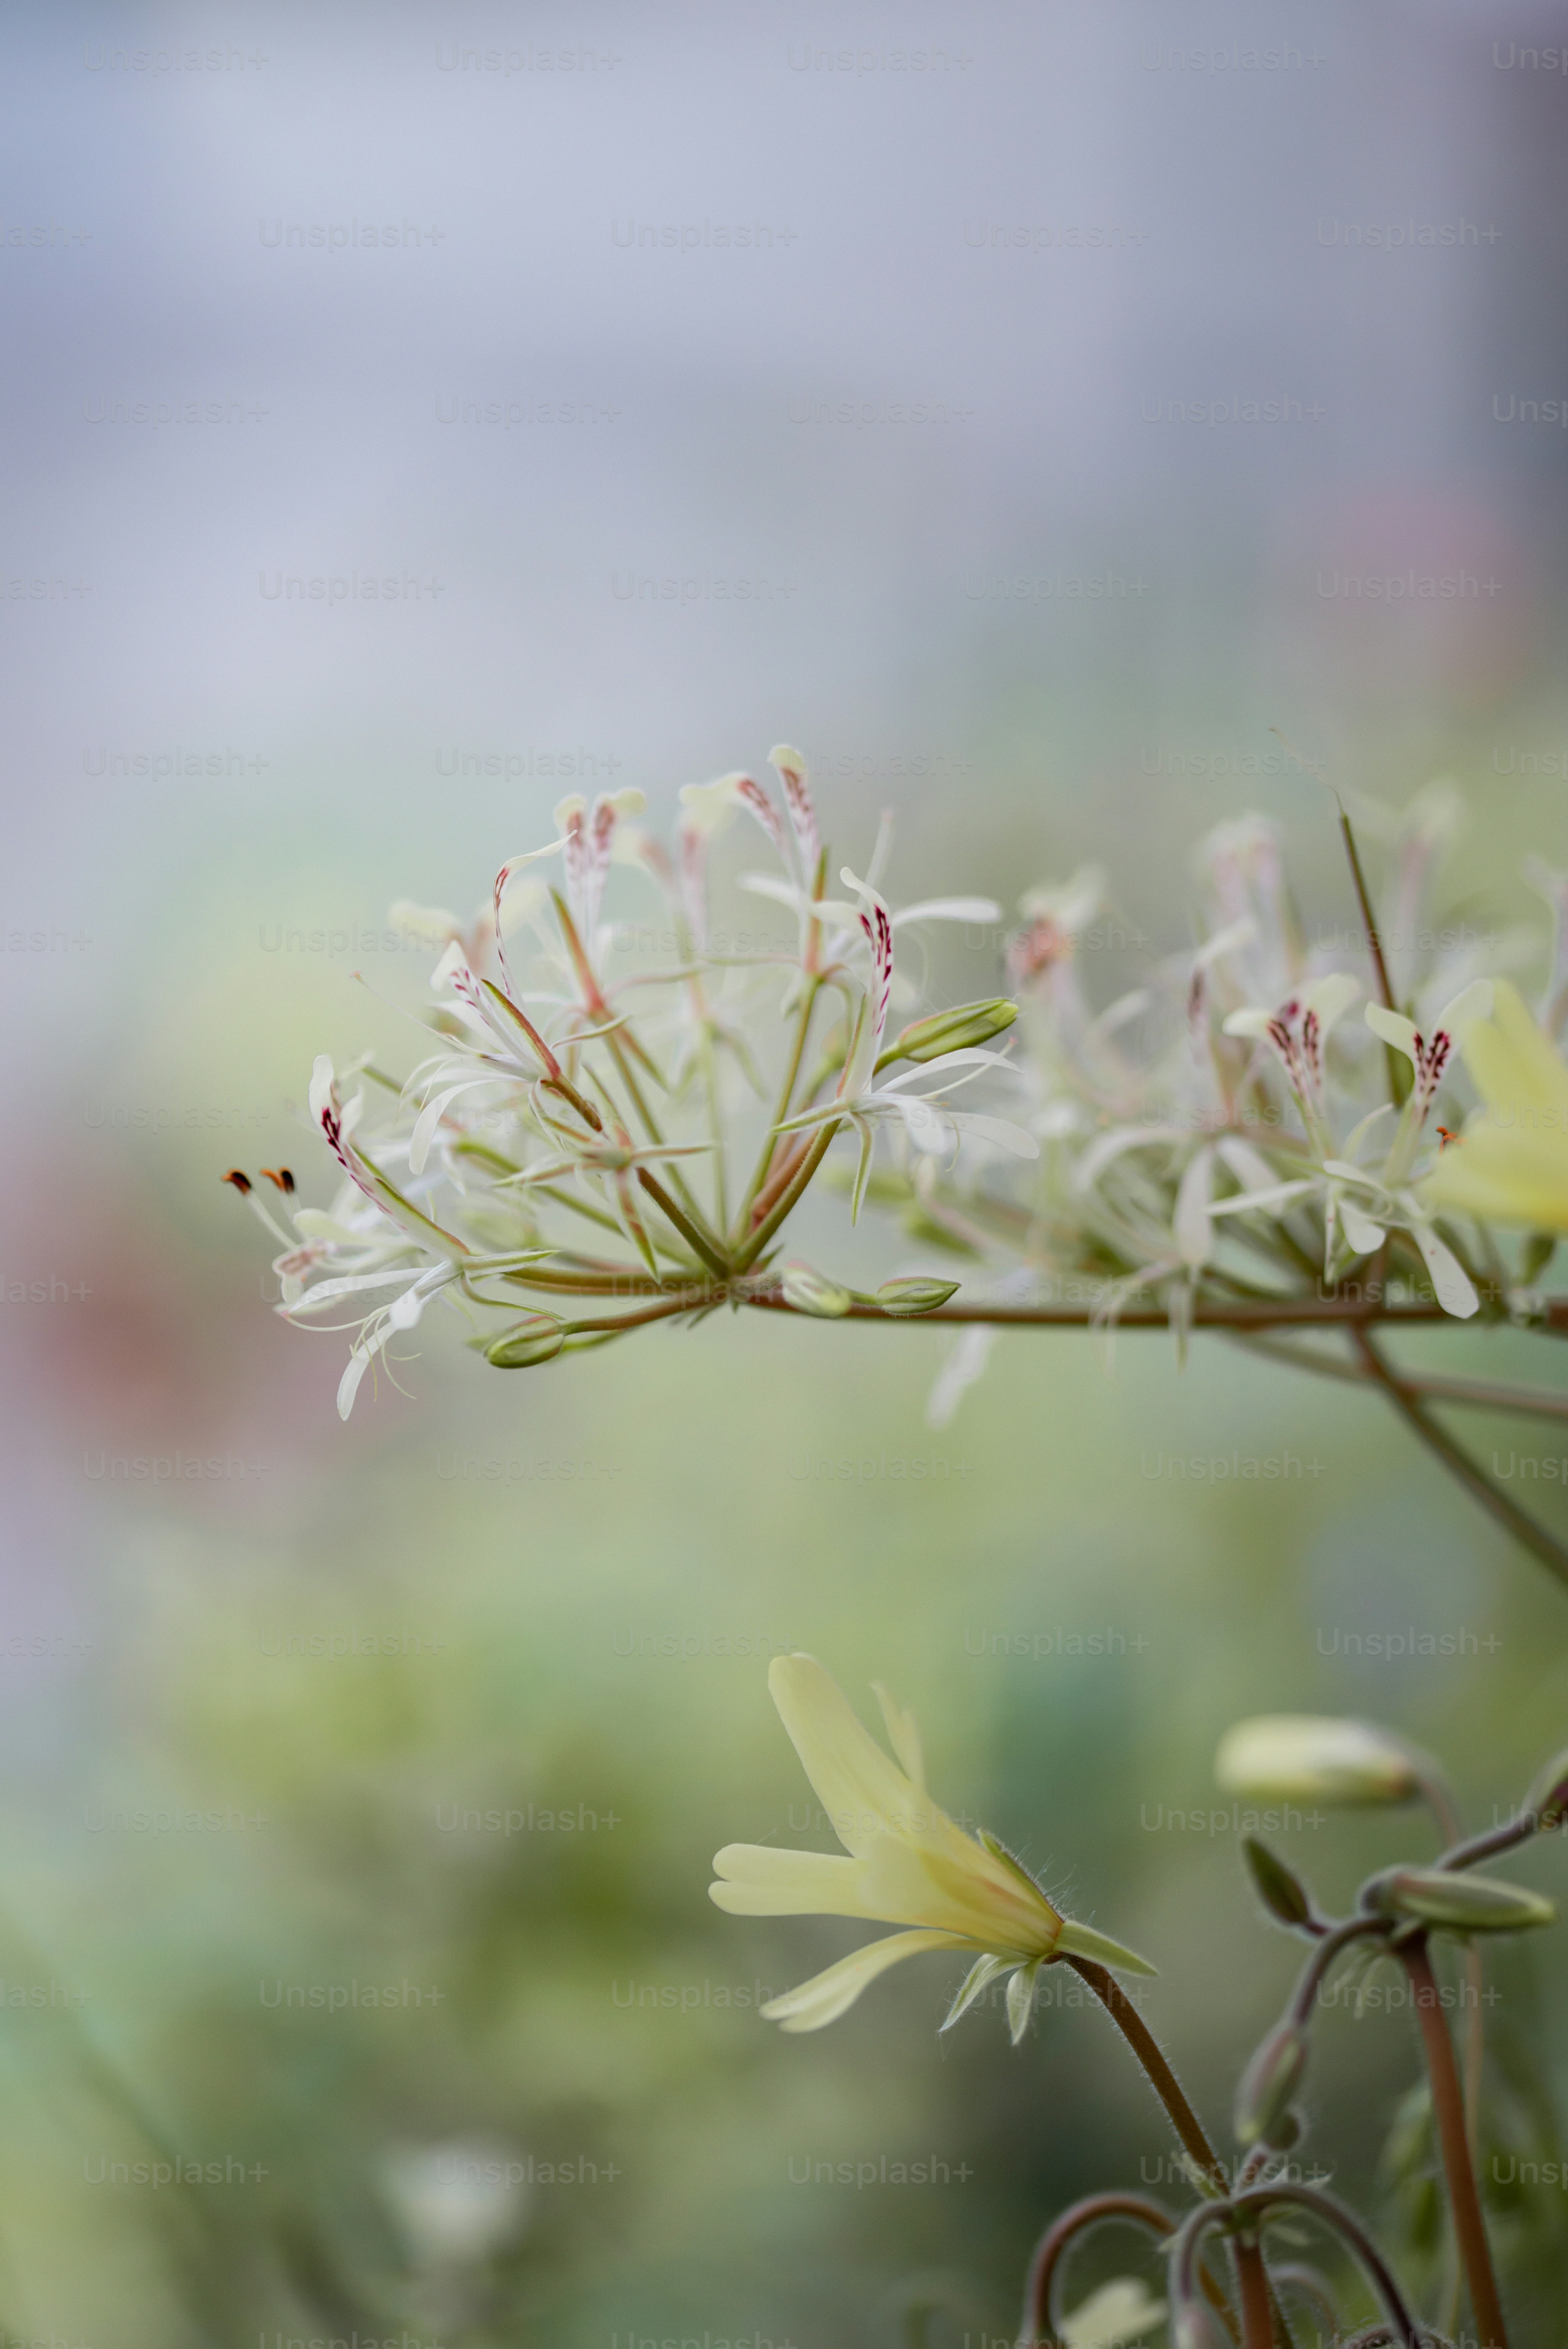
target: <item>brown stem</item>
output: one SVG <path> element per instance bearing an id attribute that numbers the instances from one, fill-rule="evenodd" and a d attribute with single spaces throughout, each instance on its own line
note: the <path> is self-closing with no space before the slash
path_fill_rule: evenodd
<path id="1" fill-rule="evenodd" d="M 1019 2349 L 1051 2349 L 1051 2295 L 1057 2271 L 1075 2236 L 1095 2224 L 1120 2219 L 1144 2227 L 1162 2240 L 1173 2233 L 1175 2223 L 1165 2209 L 1150 2198 L 1130 2193 L 1106 2192 L 1083 2199 L 1060 2215 L 1043 2235 L 1031 2260 L 1026 2284 Z"/>
<path id="2" fill-rule="evenodd" d="M 1401 1392 L 1428 1402 L 1449 1402 L 1515 1413 L 1568 1419 L 1568 1397 L 1516 1386 L 1408 1373 L 1390 1367 L 1391 1375 Z M 1375 1374 L 1354 1363 L 1343 1361 L 1284 1340 L 1243 1336 L 1236 1340 L 1250 1352 L 1313 1374 L 1357 1384 L 1376 1383 Z"/>
<path id="3" fill-rule="evenodd" d="M 1243 2349 L 1273 2349 L 1274 2338 L 1273 2306 L 1267 2274 L 1256 2237 L 1237 2237 L 1233 2248 L 1242 2312 Z"/>
<path id="4" fill-rule="evenodd" d="M 1491 1482 L 1464 1449 L 1446 1433 L 1422 1404 L 1403 1390 L 1364 1328 L 1356 1324 L 1351 1333 L 1364 1361 L 1404 1420 L 1480 1504 L 1563 1583 L 1568 1584 L 1568 1548 Z"/>
<path id="5" fill-rule="evenodd" d="M 1320 1299 L 1292 1296 L 1274 1300 L 1238 1301 L 1221 1305 L 1200 1299 L 1191 1311 L 1191 1327 L 1246 1331 L 1288 1326 L 1360 1327 L 1415 1327 L 1452 1321 L 1439 1304 L 1369 1309 L 1364 1301 L 1336 1297 Z M 946 1305 L 920 1319 L 953 1326 L 1050 1327 L 1098 1330 L 1170 1330 L 1170 1315 L 1163 1307 L 1130 1309 L 1110 1317 L 1092 1307 Z M 1540 1333 L 1568 1337 L 1568 1299 L 1554 1299 Z M 795 1311 L 779 1295 L 758 1295 L 747 1300 L 766 1309 Z M 875 1308 L 853 1306 L 843 1319 L 886 1319 Z"/>
<path id="6" fill-rule="evenodd" d="M 1089 1960 L 1069 1955 L 1065 1961 L 1099 1997 L 1133 2052 L 1165 2109 L 1179 2140 L 1195 2165 L 1215 2187 L 1222 2189 L 1227 2182 L 1224 2168 L 1161 2046 L 1116 1978 L 1106 1967 Z"/>
<path id="7" fill-rule="evenodd" d="M 1443 2153 L 1449 2196 L 1481 2349 L 1507 2349 L 1507 2337 L 1471 2158 L 1459 2073 L 1424 1934 L 1399 1949 L 1418 2017 L 1431 2085 L 1433 2109 Z"/>

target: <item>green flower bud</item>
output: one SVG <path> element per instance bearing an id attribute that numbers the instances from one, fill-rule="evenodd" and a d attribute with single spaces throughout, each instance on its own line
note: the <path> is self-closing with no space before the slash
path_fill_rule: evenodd
<path id="1" fill-rule="evenodd" d="M 1233 2127 L 1238 2139 L 1243 2146 L 1274 2142 L 1305 2074 L 1309 2049 L 1305 2033 L 1296 2025 L 1284 2023 L 1269 2034 L 1258 2047 L 1247 2067 L 1237 2091 Z"/>
<path id="2" fill-rule="evenodd" d="M 1561 1825 L 1568 1812 L 1568 1750 L 1557 1755 L 1537 1776 L 1525 1798 L 1524 1810 L 1536 1820 L 1540 1829 L 1550 1830 Z"/>
<path id="3" fill-rule="evenodd" d="M 1253 1717 L 1233 1725 L 1222 1741 L 1215 1760 L 1216 1778 L 1227 1791 L 1255 1801 L 1363 1805 L 1397 1804 L 1409 1799 L 1418 1789 L 1415 1759 L 1399 1739 L 1375 1725 L 1333 1716 L 1272 1715 Z"/>
<path id="4" fill-rule="evenodd" d="M 485 1348 L 485 1358 L 492 1366 L 503 1369 L 517 1369 L 539 1366 L 548 1361 L 562 1350 L 565 1337 L 565 1323 L 556 1316 L 542 1312 L 529 1315 Z"/>
<path id="5" fill-rule="evenodd" d="M 923 1063 L 951 1050 L 982 1046 L 1012 1025 L 1018 1016 L 1018 1005 L 1006 999 L 995 999 L 954 1008 L 912 1023 L 882 1051 L 875 1064 L 878 1070 L 903 1058 Z"/>
<path id="6" fill-rule="evenodd" d="M 854 1300 L 851 1291 L 829 1280 L 802 1261 L 795 1260 L 785 1265 L 783 1275 L 783 1292 L 788 1302 L 800 1311 L 820 1318 L 841 1318 L 848 1313 Z"/>
<path id="7" fill-rule="evenodd" d="M 1502 1880 L 1454 1871 L 1399 1868 L 1375 1878 L 1362 1889 L 1361 1907 L 1373 1912 L 1460 1932 L 1514 1930 L 1552 1924 L 1555 1920 L 1555 1906 L 1542 1895 Z"/>
<path id="8" fill-rule="evenodd" d="M 1314 1913 L 1310 1897 L 1299 1879 L 1282 1859 L 1259 1839 L 1249 1836 L 1243 1839 L 1243 1853 L 1255 1890 L 1268 1912 L 1287 1928 L 1298 1929 L 1310 1921 Z"/>
<path id="9" fill-rule="evenodd" d="M 884 1314 L 898 1318 L 909 1318 L 930 1312 L 944 1304 L 956 1293 L 960 1283 L 927 1278 L 905 1278 L 890 1281 L 880 1287 L 872 1300 Z"/>

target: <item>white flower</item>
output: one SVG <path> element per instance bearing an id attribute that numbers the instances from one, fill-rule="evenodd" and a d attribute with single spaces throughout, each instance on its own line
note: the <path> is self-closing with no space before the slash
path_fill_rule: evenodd
<path id="1" fill-rule="evenodd" d="M 957 1148 L 962 1134 L 969 1132 L 1020 1158 L 1037 1158 L 1039 1143 L 1021 1126 L 992 1115 L 952 1110 L 944 1096 L 955 1087 L 939 1085 L 927 1093 L 907 1091 L 916 1081 L 963 1067 L 969 1072 L 956 1082 L 966 1083 L 985 1066 L 1014 1070 L 1006 1057 L 977 1048 L 962 1049 L 923 1062 L 878 1086 L 872 1081 L 882 1051 L 893 978 L 893 916 L 877 892 L 845 867 L 840 878 L 861 898 L 861 909 L 843 908 L 858 924 L 872 953 L 870 983 L 861 1000 L 849 1050 L 834 1097 L 783 1122 L 776 1132 L 799 1132 L 848 1121 L 861 1136 L 861 1154 L 851 1196 L 851 1217 L 857 1218 L 870 1175 L 876 1123 L 897 1119 L 915 1149 L 936 1155 Z"/>

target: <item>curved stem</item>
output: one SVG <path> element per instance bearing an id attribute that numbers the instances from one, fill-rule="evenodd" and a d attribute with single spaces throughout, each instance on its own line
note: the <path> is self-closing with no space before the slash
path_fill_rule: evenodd
<path id="1" fill-rule="evenodd" d="M 1236 2199 L 1234 2209 L 1264 2219 L 1272 2207 L 1283 2203 L 1306 2209 L 1348 2241 L 1372 2280 L 1387 2311 L 1394 2338 L 1407 2349 L 1420 2349 L 1415 2322 L 1393 2275 L 1377 2248 L 1351 2213 L 1332 2198 L 1311 2187 L 1279 2184 L 1266 2186 Z"/>
<path id="2" fill-rule="evenodd" d="M 1425 1937 L 1421 1935 L 1398 1951 L 1409 1982 L 1420 2027 L 1431 2085 L 1433 2109 L 1442 2149 L 1451 2209 L 1481 2349 L 1507 2349 L 1507 2337 L 1471 2158 L 1463 2098 L 1450 2038 Z"/>
<path id="3" fill-rule="evenodd" d="M 1212 2187 L 1222 2191 L 1227 2182 L 1226 2171 L 1162 2049 L 1114 1975 L 1105 1967 L 1090 1960 L 1070 1956 L 1065 1960 L 1101 2002 L 1133 2052 L 1161 2104 L 1184 2150 Z"/>
<path id="4" fill-rule="evenodd" d="M 1175 2232 L 1175 2222 L 1162 2206 L 1150 2198 L 1128 2192 L 1109 2192 L 1088 2198 L 1070 2207 L 1055 2220 L 1041 2238 L 1030 2261 L 1020 2333 L 1020 2349 L 1049 2349 L 1052 2332 L 1051 2296 L 1057 2272 L 1075 2236 L 1097 2224 L 1119 2219 L 1145 2227 L 1163 2240 Z"/>
<path id="5" fill-rule="evenodd" d="M 1424 1405 L 1403 1388 L 1362 1326 L 1357 1324 L 1351 1332 L 1363 1359 L 1398 1413 L 1473 1497 L 1563 1582 L 1568 1585 L 1568 1548 L 1496 1486 L 1464 1450 L 1437 1423 Z"/>

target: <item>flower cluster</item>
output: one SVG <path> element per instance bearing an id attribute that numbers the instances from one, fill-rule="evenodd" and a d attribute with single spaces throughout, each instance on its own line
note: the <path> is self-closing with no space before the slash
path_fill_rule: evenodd
<path id="1" fill-rule="evenodd" d="M 1555 956 L 1533 1012 L 1504 969 L 1540 960 L 1534 940 L 1439 926 L 1430 902 L 1460 812 L 1456 795 L 1434 785 L 1384 825 L 1387 881 L 1374 906 L 1347 820 L 1343 825 L 1362 923 L 1349 946 L 1305 939 L 1272 825 L 1248 815 L 1221 825 L 1198 852 L 1192 941 L 1109 1004 L 1090 1001 L 1079 944 L 1109 908 L 1099 871 L 1026 892 L 1006 955 L 1013 992 L 944 1009 L 922 1005 L 899 949 L 923 923 L 1000 924 L 991 900 L 956 895 L 895 908 L 882 890 L 892 828 L 886 818 L 861 871 L 831 866 L 800 755 L 776 749 L 777 796 L 744 773 L 685 788 L 670 847 L 644 830 L 639 792 L 563 801 L 554 840 L 506 860 L 472 919 L 405 904 L 393 914 L 436 954 L 423 1055 L 405 1079 L 360 1061 L 343 1081 L 318 1061 L 310 1112 L 345 1178 L 331 1209 L 296 1208 L 291 1233 L 244 1187 L 281 1244 L 282 1313 L 302 1323 L 384 1292 L 355 1332 L 338 1402 L 346 1415 L 363 1374 L 437 1298 L 468 1316 L 474 1343 L 495 1367 L 523 1368 L 725 1303 L 820 1316 L 930 1317 L 971 1323 L 938 1388 L 939 1418 L 980 1369 L 991 1322 L 1074 1319 L 1264 1330 L 1322 1322 L 1356 1294 L 1407 1295 L 1420 1314 L 1557 1324 L 1540 1277 L 1568 1217 L 1568 1071 L 1553 1040 L 1568 1007 L 1568 882 L 1538 867 L 1533 876 L 1555 912 Z M 895 1215 L 913 1256 L 895 1279 L 870 1289 L 781 1254 L 788 1221 L 819 1174 L 836 1180 L 840 1143 L 851 1225 L 867 1203 Z M 709 856 L 721 825 L 754 823 L 771 861 L 739 885 L 776 912 L 778 936 L 734 938 L 710 917 Z M 637 930 L 604 919 L 610 887 L 643 890 L 673 956 L 636 955 Z M 377 1090 L 390 1112 L 370 1137 L 365 1104 Z"/>

